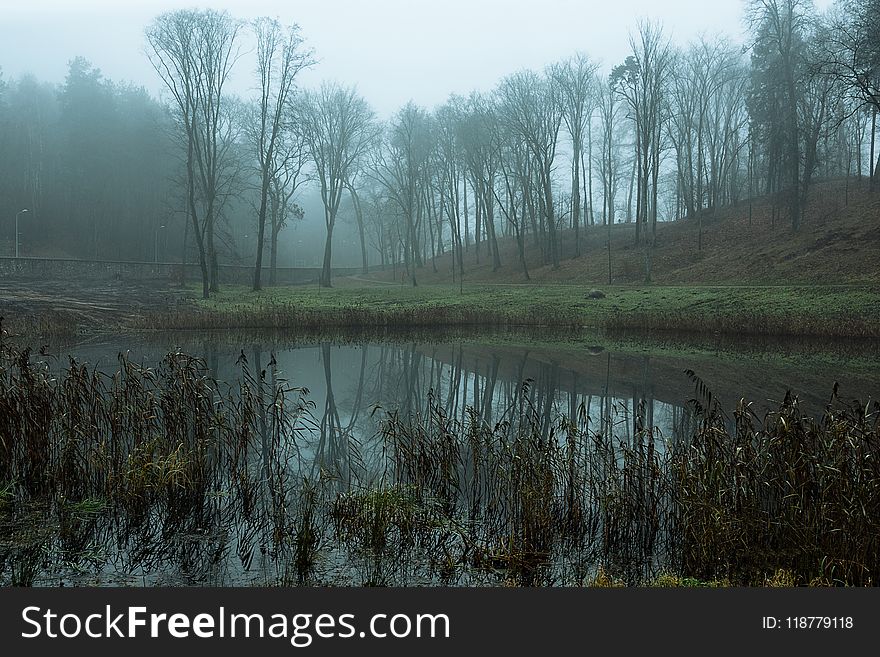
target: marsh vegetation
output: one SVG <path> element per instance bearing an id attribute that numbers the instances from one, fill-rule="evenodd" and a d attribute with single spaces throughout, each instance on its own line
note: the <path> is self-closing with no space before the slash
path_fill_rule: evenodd
<path id="1" fill-rule="evenodd" d="M 0 373 L 0 581 L 8 585 L 106 584 L 457 585 L 770 584 L 872 584 L 877 582 L 880 503 L 878 404 L 849 402 L 832 387 L 827 405 L 809 413 L 792 394 L 770 407 L 740 402 L 726 408 L 697 374 L 679 374 L 690 393 L 674 404 L 661 401 L 670 392 L 651 383 L 625 398 L 610 372 L 603 391 L 573 383 L 571 370 L 522 358 L 519 371 L 497 357 L 461 367 L 480 350 L 425 354 L 423 348 L 355 347 L 353 368 L 330 367 L 340 352 L 322 343 L 310 378 L 321 390 L 308 390 L 287 379 L 284 354 L 255 349 L 218 368 L 216 350 L 200 359 L 177 349 L 148 365 L 121 354 L 114 363 L 55 359 L 3 344 Z M 365 372 L 381 368 L 385 373 L 364 383 Z"/>

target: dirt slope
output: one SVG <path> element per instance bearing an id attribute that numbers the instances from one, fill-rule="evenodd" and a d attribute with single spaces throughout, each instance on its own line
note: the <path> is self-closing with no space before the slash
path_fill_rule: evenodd
<path id="1" fill-rule="evenodd" d="M 699 220 L 695 217 L 658 225 L 656 247 L 653 253 L 652 280 L 656 283 L 767 284 L 868 284 L 880 281 L 880 192 L 869 193 L 866 182 L 851 179 L 847 185 L 844 181 L 816 182 L 800 229 L 795 234 L 782 205 L 774 212 L 772 199 L 764 197 L 752 202 L 750 216 L 748 200 L 731 207 L 702 212 L 703 249 L 697 250 Z M 581 258 L 574 258 L 574 232 L 570 230 L 561 233 L 562 261 L 558 270 L 543 264 L 540 249 L 529 235 L 526 255 L 532 282 L 598 284 L 608 283 L 608 229 L 600 225 L 581 230 Z M 465 258 L 465 282 L 526 283 L 512 236 L 500 238 L 501 269 L 493 272 L 486 242 L 482 246 L 478 264 L 473 242 Z M 644 248 L 634 246 L 634 225 L 617 224 L 611 230 L 612 279 L 617 284 L 645 282 Z M 436 273 L 430 260 L 416 273 L 419 283 L 452 283 L 452 257 L 447 253 L 435 258 Z M 370 275 L 376 280 L 392 280 L 391 270 Z M 397 279 L 405 275 L 398 268 Z"/>

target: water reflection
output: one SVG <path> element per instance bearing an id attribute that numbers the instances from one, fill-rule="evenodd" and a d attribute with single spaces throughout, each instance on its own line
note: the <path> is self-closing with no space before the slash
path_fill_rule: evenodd
<path id="1" fill-rule="evenodd" d="M 469 408 L 490 425 L 505 419 L 505 413 L 525 403 L 541 417 L 545 434 L 554 419 L 564 415 L 573 422 L 581 421 L 598 430 L 613 425 L 621 435 L 633 436 L 643 426 L 655 427 L 666 439 L 689 430 L 689 400 L 695 397 L 695 383 L 685 372 L 692 369 L 723 407 L 731 410 L 741 398 L 751 402 L 758 415 L 776 406 L 790 390 L 810 413 L 821 414 L 836 382 L 843 398 L 880 398 L 880 377 L 872 367 L 850 368 L 835 361 L 812 365 L 808 359 L 724 358 L 683 354 L 624 354 L 593 345 L 538 347 L 512 343 L 482 344 L 469 340 L 431 342 L 425 339 L 342 342 L 335 340 L 290 343 L 274 338 L 244 344 L 219 334 L 201 338 L 157 337 L 133 347 L 131 338 L 59 349 L 108 372 L 116 368 L 118 352 L 127 351 L 132 360 L 155 365 L 167 352 L 179 349 L 203 358 L 212 377 L 234 385 L 241 375 L 239 364 L 243 356 L 255 372 L 263 372 L 271 389 L 279 377 L 306 389 L 315 409 L 315 441 L 308 454 L 344 473 L 367 464 L 352 462 L 346 444 L 369 445 L 385 412 L 397 412 L 406 417 L 423 412 L 430 392 L 450 417 L 464 420 Z"/>
<path id="2" fill-rule="evenodd" d="M 364 468 L 369 464 L 353 462 L 347 444 L 369 445 L 376 435 L 379 423 L 388 411 L 407 417 L 423 413 L 430 393 L 450 417 L 464 421 L 470 408 L 485 423 L 503 422 L 511 412 L 525 405 L 541 418 L 544 435 L 549 433 L 552 421 L 564 415 L 573 422 L 588 421 L 591 428 L 613 423 L 621 433 L 630 436 L 641 426 L 655 426 L 663 436 L 671 437 L 684 427 L 687 401 L 694 387 L 681 370 L 671 382 L 662 379 L 671 373 L 653 367 L 651 357 L 625 357 L 594 348 L 575 362 L 571 354 L 539 352 L 523 347 L 494 347 L 470 344 L 384 343 L 341 345 L 328 342 L 293 346 L 255 344 L 243 349 L 213 339 L 185 345 L 188 352 L 204 358 L 210 376 L 232 385 L 239 379 L 241 358 L 268 380 L 266 388 L 273 389 L 279 377 L 306 389 L 314 407 L 313 440 L 306 457 L 319 467 L 330 467 L 349 481 L 351 468 Z M 76 347 L 72 353 L 80 360 L 110 371 L 116 367 L 118 350 L 112 343 Z M 144 346 L 131 349 L 128 357 L 148 365 L 157 363 L 167 351 L 181 347 L 172 342 L 162 346 Z"/>

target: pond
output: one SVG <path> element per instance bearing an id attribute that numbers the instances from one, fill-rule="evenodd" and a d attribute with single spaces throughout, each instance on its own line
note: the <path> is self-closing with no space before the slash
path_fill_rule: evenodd
<path id="1" fill-rule="evenodd" d="M 704 407 L 714 399 L 730 414 L 741 397 L 752 402 L 756 418 L 777 409 L 789 390 L 806 414 L 820 416 L 836 387 L 841 399 L 880 399 L 875 345 L 819 345 L 801 342 L 745 342 L 737 339 L 692 341 L 678 336 L 654 338 L 554 335 L 505 331 L 476 335 L 465 332 L 313 336 L 204 334 L 120 336 L 66 345 L 48 345 L 32 357 L 60 373 L 68 366 L 68 356 L 108 375 L 118 370 L 120 352 L 129 362 L 156 369 L 166 354 L 182 351 L 202 360 L 201 372 L 237 397 L 246 379 L 259 391 L 255 455 L 245 477 L 254 480 L 242 488 L 229 472 L 213 481 L 184 519 L 168 500 L 140 510 L 135 523 L 107 495 L 91 494 L 71 504 L 34 505 L 1 521 L 6 537 L 0 545 L 0 582 L 48 585 L 84 583 L 98 585 L 217 584 L 225 585 L 298 584 L 494 584 L 511 580 L 530 585 L 583 583 L 596 575 L 597 565 L 615 560 L 623 576 L 633 582 L 662 567 L 665 557 L 655 546 L 665 529 L 655 525 L 650 539 L 610 554 L 608 540 L 597 548 L 600 520 L 577 526 L 591 540 L 569 540 L 520 551 L 515 559 L 496 544 L 501 537 L 474 525 L 487 520 L 484 506 L 498 491 L 480 490 L 478 453 L 501 471 L 523 455 L 502 455 L 502 448 L 465 448 L 468 426 L 483 425 L 485 445 L 502 445 L 527 423 L 537 440 L 574 441 L 564 424 L 581 428 L 577 436 L 612 435 L 626 448 L 615 453 L 615 467 L 625 468 L 627 449 L 651 439 L 651 458 L 662 458 L 669 445 L 692 435 L 697 424 L 695 400 Z M 265 409 L 273 402 L 272 390 L 285 390 L 301 405 L 295 429 L 283 434 L 285 445 L 268 442 Z M 457 442 L 453 460 L 432 462 L 436 455 L 415 454 L 434 438 L 413 439 L 412 426 L 431 424 L 432 415 Z M 499 531 L 535 532 L 523 525 L 522 491 L 517 489 L 517 511 L 511 521 L 507 509 L 491 517 Z M 586 501 L 597 479 L 564 478 L 548 474 L 547 495 L 577 480 Z M 472 505 L 470 513 L 432 515 L 431 504 Z M 435 471 L 445 463 L 460 471 L 437 484 Z M 592 472 L 594 459 L 585 449 L 580 466 Z M 286 452 L 285 459 L 267 456 L 270 448 Z M 438 531 L 438 517 L 451 526 Z M 528 474 L 542 467 L 536 459 Z M 279 509 L 290 516 L 278 522 Z"/>
<path id="2" fill-rule="evenodd" d="M 224 333 L 123 336 L 69 345 L 47 345 L 42 351 L 62 369 L 68 356 L 108 372 L 117 370 L 119 354 L 147 366 L 156 366 L 165 354 L 179 350 L 203 359 L 210 377 L 227 382 L 238 381 L 242 362 L 251 369 L 265 370 L 273 360 L 275 375 L 306 389 L 320 412 L 330 408 L 339 421 L 364 440 L 375 433 L 375 423 L 368 421 L 376 406 L 408 415 L 421 410 L 430 390 L 452 415 L 462 415 L 470 405 L 488 422 L 499 420 L 524 381 L 530 384 L 529 400 L 546 416 L 566 414 L 574 420 L 582 404 L 596 423 L 605 407 L 628 409 L 631 414 L 642 404 L 648 414 L 648 423 L 672 437 L 679 416 L 695 394 L 694 373 L 728 410 L 742 397 L 753 403 L 759 414 L 776 407 L 788 391 L 797 396 L 811 414 L 821 414 L 836 383 L 842 397 L 866 401 L 880 398 L 880 374 L 875 366 L 880 356 L 880 346 L 873 342 L 833 344 L 803 340 L 760 340 L 729 337 L 700 342 L 689 336 L 665 336 L 662 342 L 636 335 L 623 343 L 598 336 L 584 337 L 553 333 L 545 336 L 509 330 L 485 333 L 396 333 L 392 337 L 354 334 L 294 337 L 277 334 L 244 336 Z"/>

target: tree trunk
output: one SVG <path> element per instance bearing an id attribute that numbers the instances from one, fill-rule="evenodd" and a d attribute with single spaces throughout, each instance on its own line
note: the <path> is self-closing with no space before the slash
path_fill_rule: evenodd
<path id="1" fill-rule="evenodd" d="M 643 218 L 643 197 L 644 193 L 643 186 L 643 166 L 639 143 L 639 132 L 637 128 L 637 141 L 636 164 L 637 169 L 636 182 L 636 216 L 635 243 L 637 246 L 640 242 L 641 230 L 641 225 Z"/>
<path id="2" fill-rule="evenodd" d="M 613 217 L 609 217 L 607 223 L 608 233 L 607 240 L 608 262 L 608 284 L 611 286 L 612 282 L 612 223 Z"/>
<path id="3" fill-rule="evenodd" d="M 208 210 L 206 216 L 206 232 L 207 252 L 209 260 L 210 274 L 210 292 L 219 292 L 219 269 L 214 237 L 214 220 L 212 204 L 209 204 Z"/>
<path id="4" fill-rule="evenodd" d="M 572 160 L 573 167 L 572 176 L 571 207 L 572 217 L 572 221 L 575 237 L 575 257 L 581 257 L 579 228 L 580 226 L 580 207 L 581 203 L 580 192 L 580 161 L 581 159 L 579 139 L 575 138 L 573 141 L 573 146 L 574 150 Z"/>
<path id="5" fill-rule="evenodd" d="M 209 277 L 204 240 L 198 218 L 195 203 L 195 175 L 193 163 L 193 150 L 194 146 L 191 132 L 188 138 L 187 169 L 188 198 L 189 214 L 191 218 L 199 255 L 199 261 L 202 277 L 202 291 L 204 300 L 209 298 Z"/>
<path id="6" fill-rule="evenodd" d="M 270 261 L 269 284 L 273 286 L 277 284 L 277 257 L 278 235 L 280 231 L 280 225 L 277 229 L 273 227 L 272 232 L 270 248 Z"/>
<path id="7" fill-rule="evenodd" d="M 550 162 L 544 167 L 543 176 L 545 211 L 549 236 L 552 267 L 555 270 L 559 268 L 559 254 L 554 212 L 551 181 L 550 170 Z"/>
<path id="8" fill-rule="evenodd" d="M 475 209 L 475 230 L 474 237 L 475 243 L 476 261 L 478 265 L 480 262 L 481 227 L 482 217 L 482 213 L 480 199 L 480 192 L 478 191 L 478 187 L 475 183 L 474 187 Z"/>
<path id="9" fill-rule="evenodd" d="M 331 287 L 331 269 L 332 243 L 333 223 L 332 221 L 327 224 L 327 235 L 325 245 L 324 255 L 322 267 L 322 272 L 320 278 L 320 286 L 327 288 Z"/>
<path id="10" fill-rule="evenodd" d="M 270 215 L 270 260 L 269 283 L 272 287 L 277 284 L 277 256 L 278 236 L 281 229 L 281 220 L 279 204 L 279 193 L 277 189 L 270 195 L 271 208 Z M 286 212 L 286 201 L 284 205 Z"/>
<path id="11" fill-rule="evenodd" d="M 584 171 L 588 188 L 585 208 L 588 208 L 586 217 L 588 218 L 589 224 L 591 226 L 595 225 L 593 199 L 593 183 L 592 168 L 593 164 L 592 155 L 592 131 L 591 120 L 588 118 L 587 127 L 587 167 Z M 585 226 L 587 221 L 585 218 Z"/>
<path id="12" fill-rule="evenodd" d="M 269 184 L 268 165 L 264 165 L 262 172 L 261 198 L 258 216 L 258 235 L 256 251 L 256 257 L 253 284 L 253 291 L 260 291 L 262 286 L 261 280 L 263 252 L 265 237 L 265 230 Z M 271 150 L 270 153 L 268 157 L 271 157 Z"/>
<path id="13" fill-rule="evenodd" d="M 484 218 L 491 249 L 493 261 L 493 272 L 498 271 L 501 267 L 500 255 L 496 237 L 494 221 L 494 204 L 490 195 L 485 198 L 485 213 Z"/>
<path id="14" fill-rule="evenodd" d="M 800 164 L 798 118 L 797 99 L 791 63 L 786 64 L 789 108 L 788 108 L 790 128 L 789 143 L 789 164 L 791 168 L 790 177 L 791 190 L 789 191 L 790 217 L 794 232 L 799 230 L 801 217 L 800 196 Z"/>
<path id="15" fill-rule="evenodd" d="M 464 218 L 464 236 L 465 240 L 464 244 L 465 250 L 469 250 L 470 243 L 469 214 L 467 192 L 467 180 L 464 174 L 462 177 L 463 202 Z"/>
<path id="16" fill-rule="evenodd" d="M 869 165 L 871 168 L 869 173 L 870 179 L 869 187 L 872 191 L 875 189 L 877 176 L 880 171 L 880 157 L 875 162 L 875 150 L 876 128 L 877 109 L 875 107 L 872 112 L 870 149 L 870 160 Z"/>
<path id="17" fill-rule="evenodd" d="M 366 274 L 369 272 L 368 265 L 368 261 L 365 237 L 365 233 L 362 208 L 360 202 L 359 197 L 353 187 L 349 187 L 349 191 L 351 196 L 355 211 L 356 219 L 358 227 L 359 237 L 361 247 L 362 265 L 362 274 Z"/>

